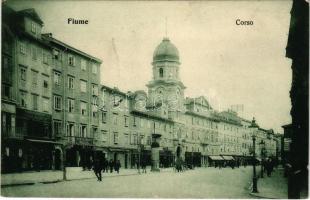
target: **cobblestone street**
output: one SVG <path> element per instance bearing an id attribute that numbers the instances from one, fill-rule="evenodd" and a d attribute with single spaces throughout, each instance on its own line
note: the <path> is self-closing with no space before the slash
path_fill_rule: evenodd
<path id="1" fill-rule="evenodd" d="M 138 175 L 116 176 L 105 176 L 102 182 L 98 182 L 95 178 L 80 180 L 75 180 L 51 184 L 37 184 L 30 186 L 21 186 L 2 188 L 2 195 L 6 196 L 31 197 L 29 196 L 40 197 L 119 197 L 152 198 L 258 198 L 253 196 L 249 195 L 249 187 L 252 176 L 252 167 L 242 168 L 233 169 L 229 168 L 217 169 L 219 168 L 198 168 L 180 173 L 173 172 L 172 170 L 158 173 L 150 173 Z M 280 188 L 273 189 L 282 192 Z M 269 181 L 273 181 L 271 177 Z M 274 183 L 275 187 L 278 185 Z"/>

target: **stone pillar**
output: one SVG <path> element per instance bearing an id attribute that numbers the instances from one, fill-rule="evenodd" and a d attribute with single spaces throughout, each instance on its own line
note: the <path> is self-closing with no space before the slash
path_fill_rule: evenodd
<path id="1" fill-rule="evenodd" d="M 157 147 L 153 147 L 155 148 L 152 148 L 152 153 L 151 151 L 152 155 L 152 167 L 151 171 L 158 171 L 158 172 L 160 171 L 159 166 L 160 159 L 159 158 L 159 149 L 161 148 Z"/>

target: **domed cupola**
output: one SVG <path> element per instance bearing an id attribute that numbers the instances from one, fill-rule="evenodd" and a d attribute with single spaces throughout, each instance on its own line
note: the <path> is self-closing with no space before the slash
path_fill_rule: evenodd
<path id="1" fill-rule="evenodd" d="M 167 61 L 178 62 L 179 62 L 179 54 L 178 49 L 174 46 L 176 45 L 172 44 L 168 38 L 164 38 L 160 44 L 157 47 L 154 52 L 153 57 L 153 62 Z"/>

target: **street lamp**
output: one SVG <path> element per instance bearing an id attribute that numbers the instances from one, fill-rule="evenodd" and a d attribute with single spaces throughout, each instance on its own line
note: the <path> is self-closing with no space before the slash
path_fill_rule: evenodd
<path id="1" fill-rule="evenodd" d="M 255 146 L 256 136 L 256 132 L 258 128 L 258 126 L 255 121 L 255 120 L 254 116 L 250 126 L 249 127 L 252 133 L 253 149 L 253 184 L 252 193 L 258 193 L 257 187 L 257 183 L 256 168 L 256 163 Z"/>
<path id="2" fill-rule="evenodd" d="M 261 178 L 265 177 L 264 176 L 264 171 L 262 170 L 264 170 L 263 166 L 264 162 L 263 164 L 264 160 L 265 148 L 265 141 L 261 140 L 260 144 L 261 152 Z"/>

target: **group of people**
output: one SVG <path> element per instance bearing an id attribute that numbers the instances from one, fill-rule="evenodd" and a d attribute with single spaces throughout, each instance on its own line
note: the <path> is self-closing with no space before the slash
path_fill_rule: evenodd
<path id="1" fill-rule="evenodd" d="M 271 158 L 267 158 L 265 161 L 264 159 L 262 163 L 263 165 L 264 171 L 268 172 L 267 173 L 267 176 L 270 177 L 272 172 L 277 165 L 276 160 Z"/>
<path id="2" fill-rule="evenodd" d="M 102 176 L 101 172 L 106 172 L 107 174 L 110 170 L 110 173 L 113 173 L 113 168 L 118 174 L 121 166 L 121 165 L 119 160 L 113 161 L 111 158 L 110 161 L 106 160 L 105 158 L 101 159 L 100 158 L 96 158 L 93 163 L 93 169 L 96 176 L 98 180 L 98 181 L 102 181 Z"/>

